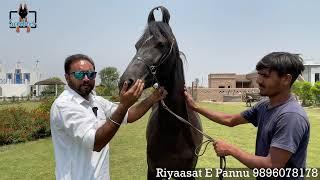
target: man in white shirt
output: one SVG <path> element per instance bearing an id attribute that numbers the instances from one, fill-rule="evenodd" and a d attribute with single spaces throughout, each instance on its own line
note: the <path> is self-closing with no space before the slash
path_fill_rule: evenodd
<path id="1" fill-rule="evenodd" d="M 132 106 L 142 94 L 144 83 L 138 79 L 130 89 L 126 81 L 120 93 L 120 103 L 117 105 L 94 94 L 92 91 L 95 85 L 95 79 L 96 75 L 94 63 L 90 57 L 81 54 L 77 54 L 66 58 L 64 67 L 65 71 L 65 76 L 68 86 L 60 96 L 56 99 L 51 108 L 50 118 L 52 138 L 54 147 L 56 166 L 56 179 L 73 180 L 110 179 L 109 174 L 109 142 L 118 130 L 121 124 L 131 123 L 142 117 L 152 105 L 162 99 L 166 96 L 166 91 L 162 89 L 156 91 L 147 98 L 136 105 Z"/>

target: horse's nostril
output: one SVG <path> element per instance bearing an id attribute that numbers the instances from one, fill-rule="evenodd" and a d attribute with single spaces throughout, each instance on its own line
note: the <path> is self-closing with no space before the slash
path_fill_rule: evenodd
<path id="1" fill-rule="evenodd" d="M 128 88 L 129 88 L 133 85 L 134 81 L 133 79 L 129 79 L 127 80 L 128 84 Z"/>

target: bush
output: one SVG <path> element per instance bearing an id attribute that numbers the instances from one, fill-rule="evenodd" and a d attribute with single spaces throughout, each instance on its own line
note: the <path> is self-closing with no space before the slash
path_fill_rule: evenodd
<path id="1" fill-rule="evenodd" d="M 37 109 L 36 107 L 36 110 L 44 113 L 48 113 L 49 115 L 51 107 L 55 99 L 55 97 L 49 97 L 45 99 L 41 102 L 41 103 Z"/>
<path id="2" fill-rule="evenodd" d="M 45 100 L 41 103 L 39 107 L 29 112 L 24 108 L 20 107 L 20 106 L 12 108 L 5 108 L 0 111 L 0 145 L 3 145 L 28 141 L 50 136 L 51 135 L 50 128 L 50 119 L 49 115 L 50 109 L 54 99 L 50 98 Z"/>
<path id="3" fill-rule="evenodd" d="M 320 104 L 320 82 L 316 82 L 314 85 L 313 87 L 312 85 L 311 92 L 312 93 L 315 103 L 315 104 L 319 106 Z"/>
<path id="4" fill-rule="evenodd" d="M 34 128 L 32 130 L 29 134 L 30 139 L 37 139 L 50 136 L 51 135 L 50 126 L 50 117 L 49 112 L 42 112 L 41 109 L 36 109 L 31 112 L 31 113 L 33 117 L 32 120 L 32 124 Z"/>
<path id="5" fill-rule="evenodd" d="M 106 96 L 107 92 L 106 94 L 106 88 L 104 86 L 100 85 L 95 87 L 95 91 L 98 96 Z"/>
<path id="6" fill-rule="evenodd" d="M 313 100 L 313 95 L 311 90 L 312 88 L 312 84 L 310 82 L 306 82 L 298 81 L 294 83 L 292 87 L 292 92 L 296 94 L 302 101 L 302 105 L 305 106 L 309 106 L 313 105 L 314 99 Z"/>
<path id="7" fill-rule="evenodd" d="M 2 132 L 0 135 L 0 145 L 13 143 L 24 142 L 27 140 L 29 125 L 29 123 L 31 120 L 30 114 L 23 108 L 18 106 L 17 108 L 10 108 L 2 109 L 0 112 L 0 132 Z"/>
<path id="8" fill-rule="evenodd" d="M 109 100 L 113 102 L 119 102 L 120 100 L 120 99 L 119 95 L 115 95 L 111 96 Z"/>

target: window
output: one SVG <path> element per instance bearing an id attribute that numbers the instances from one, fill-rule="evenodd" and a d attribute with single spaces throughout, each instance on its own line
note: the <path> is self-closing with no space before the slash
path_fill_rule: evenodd
<path id="1" fill-rule="evenodd" d="M 320 80 L 320 73 L 315 73 L 315 82 L 319 82 Z"/>
<path id="2" fill-rule="evenodd" d="M 225 88 L 225 86 L 219 86 L 219 88 Z"/>
<path id="3" fill-rule="evenodd" d="M 15 74 L 15 84 L 22 84 L 22 81 L 21 74 L 17 73 L 19 74 Z"/>
<path id="4" fill-rule="evenodd" d="M 7 73 L 7 79 L 12 79 L 12 74 L 11 73 Z"/>
<path id="5" fill-rule="evenodd" d="M 30 81 L 30 73 L 24 73 L 24 80 L 26 81 Z"/>

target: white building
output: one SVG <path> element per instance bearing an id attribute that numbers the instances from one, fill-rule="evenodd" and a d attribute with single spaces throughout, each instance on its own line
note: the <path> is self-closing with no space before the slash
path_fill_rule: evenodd
<path id="1" fill-rule="evenodd" d="M 304 64 L 305 68 L 304 73 L 303 71 L 302 75 L 305 81 L 311 82 L 313 85 L 316 82 L 320 81 L 320 62 L 317 62 L 313 60 L 305 60 Z"/>
<path id="2" fill-rule="evenodd" d="M 0 62 L 0 97 L 10 97 L 14 96 L 19 97 L 24 96 L 28 96 L 30 95 L 35 96 L 39 95 L 39 90 L 37 86 L 34 86 L 35 83 L 41 80 L 41 75 L 38 64 L 39 62 L 40 61 L 36 61 L 35 65 L 31 71 L 22 67 L 20 62 L 17 62 L 14 69 L 8 70 L 6 70 L 4 66 Z"/>

